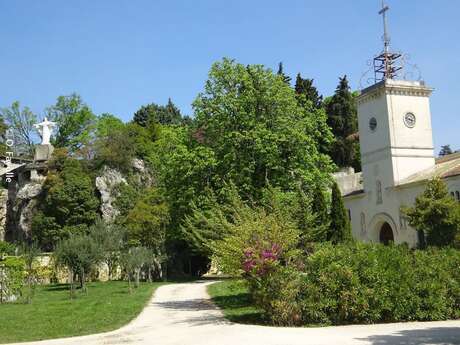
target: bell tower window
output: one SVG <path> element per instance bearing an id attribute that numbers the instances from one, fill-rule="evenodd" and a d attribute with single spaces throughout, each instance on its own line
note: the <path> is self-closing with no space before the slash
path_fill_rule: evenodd
<path id="1" fill-rule="evenodd" d="M 383 200 L 382 199 L 382 187 L 381 182 L 382 181 L 378 180 L 376 182 L 376 188 L 377 200 L 377 204 L 382 204 Z"/>

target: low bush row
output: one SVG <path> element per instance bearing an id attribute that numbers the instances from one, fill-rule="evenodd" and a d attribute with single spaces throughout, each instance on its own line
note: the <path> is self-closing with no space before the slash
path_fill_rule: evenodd
<path id="1" fill-rule="evenodd" d="M 358 243 L 335 245 L 324 243 L 313 246 L 312 252 L 303 262 L 299 262 L 295 265 L 273 264 L 272 269 L 262 274 L 247 274 L 250 290 L 256 304 L 264 310 L 274 325 L 336 324 L 438 320 L 460 318 L 460 251 L 455 249 L 443 249 L 411 250 L 404 246 L 388 246 Z"/>

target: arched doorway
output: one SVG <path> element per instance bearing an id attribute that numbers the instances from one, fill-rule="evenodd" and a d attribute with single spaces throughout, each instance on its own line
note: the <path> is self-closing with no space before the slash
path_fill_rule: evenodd
<path id="1" fill-rule="evenodd" d="M 391 242 L 394 242 L 394 236 L 393 231 L 390 225 L 386 222 L 382 225 L 382 226 L 380 230 L 380 236 L 379 234 L 380 243 L 384 243 L 382 244 L 387 245 Z"/>

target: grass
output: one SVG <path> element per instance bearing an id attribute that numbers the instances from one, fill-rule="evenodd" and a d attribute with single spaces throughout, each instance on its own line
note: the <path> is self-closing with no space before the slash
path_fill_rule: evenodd
<path id="1" fill-rule="evenodd" d="M 64 284 L 41 286 L 37 287 L 35 296 L 31 304 L 12 303 L 0 304 L 0 343 L 28 341 L 90 334 L 114 330 L 124 325 L 137 316 L 150 298 L 153 292 L 161 283 L 141 283 L 140 287 L 131 294 L 128 293 L 128 286 L 126 282 L 99 282 L 87 283 L 89 293 L 85 294 L 77 290 L 76 297 L 70 301 L 68 286 Z"/>
<path id="2" fill-rule="evenodd" d="M 217 306 L 223 311 L 224 315 L 228 320 L 236 323 L 253 324 L 267 324 L 267 320 L 263 316 L 262 310 L 256 308 L 253 304 L 247 287 L 244 281 L 240 280 L 225 280 L 208 286 L 208 292 Z"/>

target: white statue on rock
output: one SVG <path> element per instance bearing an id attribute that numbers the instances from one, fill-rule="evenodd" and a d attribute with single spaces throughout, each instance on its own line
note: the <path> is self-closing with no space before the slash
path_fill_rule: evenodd
<path id="1" fill-rule="evenodd" d="M 52 129 L 56 126 L 56 122 L 47 121 L 49 120 L 45 117 L 44 121 L 40 123 L 34 125 L 34 126 L 38 131 L 42 139 L 41 145 L 50 145 L 50 138 L 52 133 Z"/>

